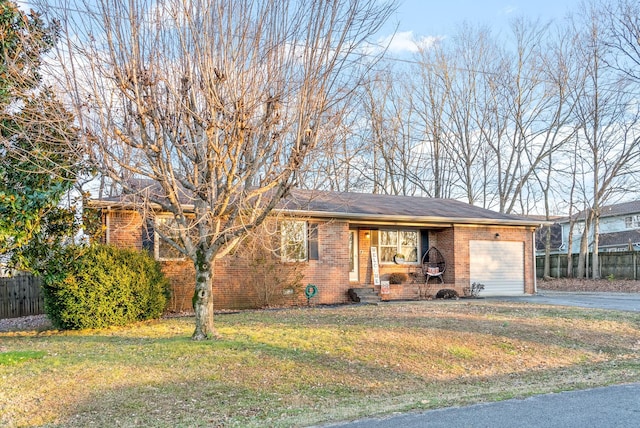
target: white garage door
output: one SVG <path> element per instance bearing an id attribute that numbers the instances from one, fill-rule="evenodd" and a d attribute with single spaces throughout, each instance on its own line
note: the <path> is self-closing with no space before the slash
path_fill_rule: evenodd
<path id="1" fill-rule="evenodd" d="M 497 296 L 520 295 L 524 294 L 524 242 L 478 241 L 470 241 L 470 275 L 471 283 L 476 282 L 484 284 L 485 288 L 479 296 Z"/>

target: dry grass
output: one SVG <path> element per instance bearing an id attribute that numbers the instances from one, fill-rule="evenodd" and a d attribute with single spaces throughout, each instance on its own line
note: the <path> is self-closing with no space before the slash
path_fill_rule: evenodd
<path id="1" fill-rule="evenodd" d="M 597 280 L 587 279 L 563 278 L 546 278 L 548 279 L 538 280 L 538 289 L 542 290 L 565 291 L 575 292 L 576 291 L 599 292 L 613 292 L 636 293 L 640 293 L 640 281 L 632 280 L 610 279 L 601 279 Z"/>
<path id="2" fill-rule="evenodd" d="M 23 359 L 9 365 L 0 363 L 0 425 L 21 426 L 300 426 L 376 414 L 430 408 L 531 395 L 539 393 L 640 380 L 640 314 L 555 307 L 526 304 L 460 300 L 449 302 L 417 302 L 371 306 L 254 311 L 218 316 L 216 321 L 223 340 L 198 344 L 189 340 L 193 318 L 178 318 L 146 323 L 126 328 L 73 332 L 24 332 L 0 333 L 0 352 L 22 355 Z"/>

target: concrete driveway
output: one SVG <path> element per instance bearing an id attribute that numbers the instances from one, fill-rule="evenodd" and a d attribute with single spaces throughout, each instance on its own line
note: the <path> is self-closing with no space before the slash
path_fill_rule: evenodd
<path id="1" fill-rule="evenodd" d="M 549 291 L 541 291 L 536 294 L 531 296 L 497 297 L 486 297 L 487 300 L 509 301 L 535 303 L 541 304 L 567 306 L 575 306 L 579 307 L 640 312 L 640 293 L 589 292 L 571 292 Z"/>
<path id="2" fill-rule="evenodd" d="M 541 395 L 523 399 L 515 399 L 498 402 L 480 404 L 464 407 L 447 408 L 418 413 L 412 413 L 381 418 L 371 418 L 346 423 L 326 425 L 334 427 L 355 428 L 416 428 L 425 427 L 440 428 L 463 427 L 503 428 L 524 427 L 547 428 L 598 428 L 602 427 L 633 428 L 640 426 L 640 384 L 633 384 Z"/>

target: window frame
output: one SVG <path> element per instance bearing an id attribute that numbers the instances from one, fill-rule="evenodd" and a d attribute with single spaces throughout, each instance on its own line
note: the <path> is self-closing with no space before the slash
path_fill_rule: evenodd
<path id="1" fill-rule="evenodd" d="M 630 216 L 625 216 L 624 220 L 625 222 L 625 228 L 628 229 L 636 229 L 640 228 L 640 215 L 628 215 Z"/>
<path id="2" fill-rule="evenodd" d="M 308 221 L 288 219 L 286 220 L 282 220 L 280 224 L 280 257 L 282 262 L 291 263 L 309 262 L 309 226 Z M 289 252 L 286 250 L 291 246 L 287 244 L 287 232 L 292 231 L 302 237 L 302 240 L 289 241 L 300 247 L 303 254 L 303 258 L 289 257 Z M 303 230 L 288 230 L 285 225 L 301 225 Z"/>
<path id="3" fill-rule="evenodd" d="M 159 224 L 169 221 L 175 222 L 175 218 L 171 215 L 159 215 L 154 218 L 154 258 L 158 261 L 182 261 L 186 260 L 186 256 L 178 251 L 167 242 L 163 240 L 158 232 Z M 161 244 L 167 246 L 173 251 L 178 254 L 174 257 L 161 257 L 160 252 L 160 248 Z M 170 235 L 175 239 L 175 238 L 179 239 L 179 234 L 176 230 L 175 233 Z"/>
<path id="4" fill-rule="evenodd" d="M 389 265 L 397 264 L 393 259 L 389 260 L 383 260 L 384 255 L 383 248 L 394 248 L 393 254 L 401 254 L 405 255 L 405 261 L 401 264 L 408 265 L 416 265 L 420 264 L 421 244 L 421 235 L 419 229 L 405 228 L 386 228 L 382 229 L 379 229 L 378 236 L 378 240 L 377 244 L 380 264 Z M 402 233 L 411 233 L 415 235 L 415 247 L 410 247 L 402 245 Z M 395 246 L 386 244 L 382 245 L 382 233 L 395 232 Z M 407 259 L 405 254 L 402 249 L 415 248 L 415 260 L 411 261 Z"/>
<path id="5" fill-rule="evenodd" d="M 583 234 L 585 225 L 584 221 L 579 221 L 581 222 L 576 222 L 574 223 L 573 232 L 573 236 L 578 236 Z"/>

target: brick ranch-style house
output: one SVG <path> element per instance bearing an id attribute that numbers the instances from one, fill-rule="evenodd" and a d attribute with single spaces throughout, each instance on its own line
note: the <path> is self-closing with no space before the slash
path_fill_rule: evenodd
<path id="1" fill-rule="evenodd" d="M 485 286 L 481 296 L 534 294 L 536 290 L 534 235 L 541 222 L 495 212 L 455 200 L 373 194 L 309 191 L 295 189 L 273 212 L 269 223 L 275 224 L 281 246 L 274 256 L 282 266 L 295 267 L 301 276 L 302 292 L 287 289 L 280 293 L 288 294 L 284 304 L 298 305 L 308 303 L 303 291 L 306 284 L 314 284 L 318 292 L 311 300 L 311 304 L 336 304 L 350 302 L 349 289 L 371 287 L 385 300 L 415 299 L 433 295 L 441 288 L 455 289 L 461 296 L 474 281 Z M 190 311 L 194 291 L 195 275 L 192 261 L 181 256 L 149 230 L 147 223 L 133 205 L 117 200 L 93 200 L 90 206 L 100 213 L 104 232 L 102 241 L 116 246 L 151 250 L 160 261 L 174 288 L 169 311 Z M 257 306 L 254 286 L 256 265 L 239 251 L 227 255 L 216 261 L 214 281 L 214 305 L 216 309 L 237 309 Z M 423 256 L 430 247 L 437 248 L 447 264 L 442 279 L 432 277 L 426 287 L 421 262 Z M 394 272 L 402 273 L 403 283 L 386 285 L 385 280 Z M 156 213 L 155 222 L 170 219 Z M 405 259 L 398 264 L 396 255 L 402 255 Z M 374 251 L 377 255 L 377 264 L 373 258 Z"/>

